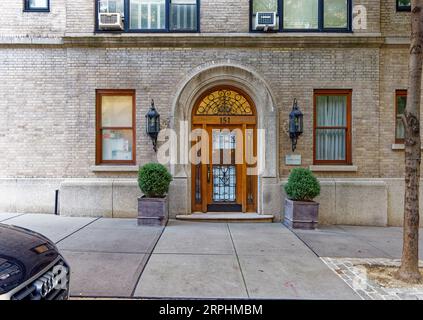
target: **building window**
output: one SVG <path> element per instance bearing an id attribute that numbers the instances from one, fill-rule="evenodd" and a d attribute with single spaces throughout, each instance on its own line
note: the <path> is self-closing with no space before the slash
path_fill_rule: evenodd
<path id="1" fill-rule="evenodd" d="M 124 0 L 101 0 L 100 2 L 99 0 L 99 5 L 98 9 L 100 13 L 120 13 L 124 16 Z"/>
<path id="2" fill-rule="evenodd" d="M 198 12 L 199 8 L 199 0 L 98 0 L 97 4 L 99 13 L 119 13 L 123 16 L 124 26 L 123 32 L 197 32 L 199 29 Z"/>
<path id="3" fill-rule="evenodd" d="M 411 11 L 411 0 L 396 0 L 396 5 L 397 11 Z"/>
<path id="4" fill-rule="evenodd" d="M 197 0 L 170 0 L 170 31 L 197 31 Z"/>
<path id="5" fill-rule="evenodd" d="M 352 0 L 251 0 L 251 27 L 253 31 L 262 30 L 256 23 L 257 12 L 276 13 L 277 20 L 274 31 L 297 32 L 302 32 L 306 31 L 315 32 L 347 32 L 351 31 L 352 13 Z"/>
<path id="6" fill-rule="evenodd" d="M 318 18 L 319 14 L 318 10 L 319 4 L 319 0 L 283 0 L 283 29 L 318 29 Z"/>
<path id="7" fill-rule="evenodd" d="M 166 4 L 166 0 L 130 0 L 130 29 L 139 30 L 161 30 L 165 29 Z"/>
<path id="8" fill-rule="evenodd" d="M 96 118 L 97 128 L 96 143 L 97 147 L 96 154 L 96 164 L 135 164 L 136 160 L 135 151 L 136 147 L 135 116 L 135 90 L 96 90 Z"/>
<path id="9" fill-rule="evenodd" d="M 35 12 L 49 12 L 50 10 L 50 5 L 49 0 L 25 0 L 24 3 L 24 11 Z"/>
<path id="10" fill-rule="evenodd" d="M 407 90 L 397 90 L 396 93 L 395 111 L 396 117 L 395 142 L 399 144 L 403 144 L 404 142 L 405 134 L 405 130 L 404 125 L 402 120 L 402 116 L 404 113 L 406 107 L 407 99 Z"/>
<path id="11" fill-rule="evenodd" d="M 348 28 L 348 0 L 324 0 L 323 6 L 324 18 L 324 29 L 344 29 Z"/>
<path id="12" fill-rule="evenodd" d="M 348 165 L 352 164 L 351 159 L 351 108 L 352 90 L 315 90 L 314 95 L 314 164 L 333 164 Z"/>

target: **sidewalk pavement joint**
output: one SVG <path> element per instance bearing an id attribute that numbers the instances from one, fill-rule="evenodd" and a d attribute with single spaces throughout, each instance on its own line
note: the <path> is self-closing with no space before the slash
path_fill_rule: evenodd
<path id="1" fill-rule="evenodd" d="M 247 295 L 248 298 L 250 298 L 250 296 L 249 292 L 245 278 L 244 272 L 243 272 L 240 261 L 238 253 L 236 249 L 236 247 L 233 238 L 230 228 L 229 224 L 226 224 L 231 240 L 234 250 L 238 264 L 241 274 L 245 288 Z"/>
<path id="2" fill-rule="evenodd" d="M 63 241 L 75 234 L 79 232 L 90 225 L 97 221 L 101 219 L 101 217 L 99 217 L 89 222 L 81 227 L 75 231 L 69 234 L 61 239 L 57 241 L 56 240 L 56 244 L 58 244 Z"/>
<path id="3" fill-rule="evenodd" d="M 131 297 L 134 298 L 135 296 L 135 292 L 136 290 L 141 277 L 156 247 L 162 236 L 167 225 L 166 223 L 166 225 L 161 231 L 153 245 L 149 254 L 144 257 L 145 262 L 144 260 L 140 265 L 140 269 L 139 274 L 137 280 L 134 284 L 133 289 L 131 293 Z"/>

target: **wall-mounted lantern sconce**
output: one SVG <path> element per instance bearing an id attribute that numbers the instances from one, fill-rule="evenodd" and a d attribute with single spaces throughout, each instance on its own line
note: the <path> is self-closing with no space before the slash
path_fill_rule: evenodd
<path id="1" fill-rule="evenodd" d="M 292 151 L 294 152 L 296 148 L 298 139 L 299 137 L 303 132 L 303 115 L 301 111 L 300 111 L 297 103 L 297 99 L 294 99 L 293 108 L 289 116 L 289 130 L 290 138 L 292 142 Z"/>
<path id="2" fill-rule="evenodd" d="M 149 111 L 146 115 L 146 131 L 152 140 L 154 151 L 157 152 L 157 140 L 160 130 L 160 115 L 157 111 L 155 107 L 154 100 L 152 100 L 151 107 Z"/>

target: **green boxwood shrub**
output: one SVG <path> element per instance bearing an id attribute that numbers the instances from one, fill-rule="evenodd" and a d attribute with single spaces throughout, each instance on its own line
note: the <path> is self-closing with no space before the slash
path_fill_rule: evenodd
<path id="1" fill-rule="evenodd" d="M 165 166 L 157 163 L 149 163 L 140 168 L 138 174 L 138 183 L 141 190 L 147 198 L 163 198 L 168 193 L 170 182 L 173 180 L 171 175 Z"/>
<path id="2" fill-rule="evenodd" d="M 296 201 L 311 201 L 315 198 L 320 194 L 320 183 L 309 169 L 300 168 L 293 169 L 285 186 L 285 190 L 287 195 L 289 199 Z"/>

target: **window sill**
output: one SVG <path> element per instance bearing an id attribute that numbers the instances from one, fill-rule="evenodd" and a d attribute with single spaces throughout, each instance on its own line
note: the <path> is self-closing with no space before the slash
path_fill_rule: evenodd
<path id="1" fill-rule="evenodd" d="M 107 165 L 99 165 L 90 167 L 91 172 L 138 172 L 139 168 L 138 166 L 128 165 L 130 166 L 120 165 L 122 166 L 117 165 L 113 166 Z"/>
<path id="2" fill-rule="evenodd" d="M 22 11 L 25 13 L 50 13 L 50 9 L 26 9 Z"/>
<path id="3" fill-rule="evenodd" d="M 403 144 L 392 144 L 392 150 L 394 151 L 398 151 L 405 150 L 405 145 Z M 423 150 L 423 145 L 421 149 Z"/>
<path id="4" fill-rule="evenodd" d="M 405 150 L 405 145 L 403 144 L 392 144 L 392 150 Z"/>
<path id="5" fill-rule="evenodd" d="M 347 165 L 313 165 L 309 167 L 311 171 L 316 172 L 356 172 L 358 171 L 358 167 L 357 166 Z"/>

